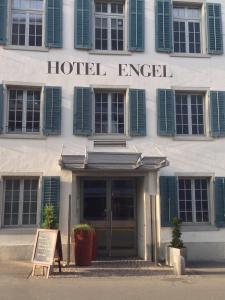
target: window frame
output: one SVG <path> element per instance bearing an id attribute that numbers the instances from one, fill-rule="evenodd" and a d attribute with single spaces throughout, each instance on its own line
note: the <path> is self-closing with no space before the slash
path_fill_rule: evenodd
<path id="1" fill-rule="evenodd" d="M 46 0 L 43 0 L 43 5 L 42 10 L 35 10 L 29 9 L 25 10 L 30 12 L 29 13 L 40 11 L 42 16 L 42 45 L 40 46 L 29 46 L 29 37 L 27 28 L 25 28 L 25 32 L 26 32 L 25 36 L 25 40 L 28 40 L 28 44 L 25 43 L 25 45 L 13 45 L 12 42 L 12 24 L 13 10 L 13 6 L 12 4 L 13 0 L 10 0 L 8 6 L 8 20 L 7 33 L 8 41 L 6 47 L 7 48 L 16 49 L 35 50 L 41 50 L 46 48 L 45 45 L 45 36 L 46 20 L 45 16 L 46 4 Z M 22 10 L 20 11 L 26 11 L 24 10 L 26 9 Z"/>
<path id="2" fill-rule="evenodd" d="M 3 132 L 2 137 L 28 137 L 43 138 L 43 122 L 44 114 L 43 116 L 44 96 L 44 86 L 41 84 L 23 84 L 15 82 L 16 83 L 12 82 L 8 83 L 3 84 L 3 99 L 4 97 L 3 106 Z M 8 129 L 8 125 L 9 103 L 9 90 L 11 89 L 26 90 L 36 90 L 40 91 L 40 109 L 39 132 L 27 132 L 24 130 L 16 132 L 17 131 L 9 132 Z"/>
<path id="3" fill-rule="evenodd" d="M 0 227 L 8 229 L 25 228 L 36 228 L 40 223 L 40 210 L 41 206 L 40 201 L 41 200 L 40 195 L 41 191 L 40 189 L 41 179 L 40 175 L 33 175 L 32 173 L 32 176 L 15 175 L 11 176 L 13 175 L 2 176 L 2 199 L 1 204 L 2 208 L 2 212 L 0 216 Z M 20 182 L 19 202 L 18 219 L 18 224 L 12 225 L 5 225 L 4 223 L 5 211 L 5 198 L 6 184 L 6 180 L 11 180 L 9 179 L 15 180 L 19 180 Z M 37 198 L 36 219 L 36 224 L 22 224 L 23 210 L 23 206 L 24 184 L 24 180 L 31 180 L 36 178 L 37 182 Z M 23 187 L 23 190 L 21 190 L 21 187 Z"/>
<path id="4" fill-rule="evenodd" d="M 176 8 L 180 9 L 178 8 L 184 9 L 185 18 L 178 17 L 174 17 L 173 15 L 173 36 L 174 34 L 174 22 L 176 21 L 180 22 L 184 22 L 185 26 L 185 52 L 176 52 L 174 49 L 174 37 L 173 40 L 173 52 L 176 53 L 196 54 L 201 54 L 203 53 L 202 48 L 202 35 L 203 31 L 202 24 L 202 18 L 201 7 L 194 5 L 196 6 L 184 5 L 173 5 L 173 10 Z M 195 22 L 199 23 L 200 31 L 200 52 L 190 52 L 190 48 L 189 31 L 189 23 L 191 22 Z M 195 19 L 195 18 L 188 17 L 187 13 L 188 11 L 188 9 L 198 9 L 200 17 Z"/>
<path id="5" fill-rule="evenodd" d="M 172 0 L 172 51 L 169 56 L 182 57 L 196 57 L 207 58 L 211 58 L 207 51 L 207 41 L 208 37 L 206 31 L 207 27 L 206 14 L 206 5 L 205 0 L 195 0 L 191 1 L 191 3 L 187 2 L 187 0 Z M 200 41 L 201 51 L 200 53 L 180 52 L 174 52 L 174 27 L 173 23 L 174 21 L 173 12 L 173 8 L 175 7 L 198 8 L 200 9 Z"/>
<path id="6" fill-rule="evenodd" d="M 93 27 L 92 44 L 92 48 L 91 52 L 107 53 L 118 54 L 123 53 L 127 53 L 128 51 L 128 15 L 127 0 L 110 0 L 112 1 L 106 0 L 94 0 L 92 8 L 92 23 Z M 108 36 L 107 45 L 108 49 L 96 49 L 95 46 L 95 22 L 96 14 L 102 17 L 104 14 L 106 19 L 107 17 L 107 20 L 111 20 L 114 15 L 117 18 L 122 18 L 123 20 L 123 50 L 112 50 L 111 43 L 111 38 L 110 40 Z M 107 3 L 108 8 L 110 4 L 113 3 L 123 4 L 123 8 L 124 10 L 123 14 L 109 13 L 110 12 L 105 13 L 95 12 L 95 6 L 96 2 L 105 3 Z M 108 25 L 107 23 L 107 30 L 108 34 L 110 31 L 110 38 L 111 36 L 111 23 Z M 110 49 L 109 47 L 110 44 Z"/>
<path id="7" fill-rule="evenodd" d="M 185 225 L 195 225 L 199 226 L 203 225 L 211 225 L 212 223 L 213 218 L 212 215 L 214 213 L 212 207 L 213 207 L 212 202 L 212 196 L 211 187 L 212 189 L 211 182 L 212 178 L 207 176 L 191 176 L 179 175 L 177 178 L 177 202 L 178 216 L 180 219 L 180 208 L 179 189 L 179 179 L 190 180 L 191 180 L 191 185 L 192 209 L 191 214 L 192 212 L 192 222 L 186 222 L 182 221 L 182 224 Z M 195 192 L 194 181 L 199 179 L 205 179 L 207 182 L 207 190 L 208 210 L 208 221 L 206 222 L 197 222 L 196 219 L 196 207 Z M 194 186 L 194 190 L 193 188 Z"/>
<path id="8" fill-rule="evenodd" d="M 199 137 L 203 137 L 207 135 L 207 131 L 206 120 L 207 117 L 206 112 L 206 96 L 204 93 L 192 91 L 183 91 L 185 92 L 179 91 L 175 91 L 174 99 L 175 103 L 175 134 L 176 136 Z M 204 125 L 203 132 L 204 130 L 203 134 L 193 134 L 192 131 L 192 125 L 193 125 L 192 121 L 191 102 L 191 96 L 202 96 L 203 112 L 203 127 Z M 177 119 L 176 104 L 176 95 L 187 96 L 187 102 L 188 114 L 187 112 L 188 118 L 188 134 L 184 134 L 184 133 L 181 134 L 177 133 L 177 122 L 176 117 Z"/>
<path id="9" fill-rule="evenodd" d="M 122 88 L 114 89 L 98 88 L 94 88 L 93 91 L 92 103 L 93 103 L 92 107 L 93 115 L 92 124 L 93 132 L 93 136 L 106 137 L 124 137 L 127 135 L 128 125 L 128 121 L 127 123 L 128 117 L 127 90 Z M 107 122 L 108 126 L 108 133 L 96 133 L 95 128 L 95 94 L 99 92 L 100 93 L 107 93 L 110 100 L 108 103 L 108 108 L 107 112 L 108 116 Z M 124 97 L 124 133 L 112 133 L 112 120 L 111 116 L 112 110 L 111 111 L 112 101 L 112 94 L 115 93 L 123 93 Z"/>

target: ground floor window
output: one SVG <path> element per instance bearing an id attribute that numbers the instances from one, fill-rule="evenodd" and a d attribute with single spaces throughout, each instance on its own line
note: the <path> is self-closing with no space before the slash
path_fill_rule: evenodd
<path id="1" fill-rule="evenodd" d="M 208 189 L 209 183 L 207 178 L 178 178 L 178 200 L 179 216 L 183 222 L 188 223 L 198 223 L 209 222 L 209 202 Z"/>
<path id="2" fill-rule="evenodd" d="M 4 225 L 7 226 L 32 225 L 37 225 L 37 202 L 38 182 L 38 178 L 6 178 L 4 182 Z"/>

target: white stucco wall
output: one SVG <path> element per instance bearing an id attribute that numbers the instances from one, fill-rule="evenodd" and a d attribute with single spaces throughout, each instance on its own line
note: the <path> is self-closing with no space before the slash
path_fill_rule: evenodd
<path id="1" fill-rule="evenodd" d="M 172 138 L 165 138 L 157 136 L 156 89 L 161 88 L 181 87 L 188 88 L 199 88 L 217 90 L 225 90 L 225 55 L 198 58 L 184 57 L 173 57 L 168 54 L 160 54 L 155 51 L 154 22 L 154 1 L 146 1 L 145 34 L 145 52 L 128 55 L 96 55 L 74 49 L 73 30 L 74 19 L 73 0 L 63 0 L 63 49 L 52 49 L 46 52 L 13 50 L 8 50 L 0 45 L 0 83 L 17 82 L 33 84 L 40 83 L 44 85 L 62 86 L 62 132 L 61 136 L 38 139 L 17 139 L 0 136 L 0 176 L 11 174 L 25 174 L 32 173 L 46 175 L 61 176 L 61 204 L 60 221 L 63 234 L 67 233 L 67 201 L 72 189 L 72 174 L 67 171 L 62 171 L 58 164 L 62 148 L 64 152 L 74 154 L 84 154 L 85 148 L 91 149 L 93 141 L 84 137 L 73 136 L 73 92 L 74 86 L 109 86 L 117 88 L 121 86 L 146 89 L 147 119 L 147 137 L 134 138 L 127 141 L 128 149 L 135 149 L 148 156 L 160 153 L 168 158 L 170 166 L 161 170 L 160 175 L 173 175 L 177 172 L 214 174 L 216 176 L 225 176 L 225 158 L 224 154 L 225 144 L 225 138 L 216 139 L 191 141 L 179 141 Z M 48 74 L 47 61 L 90 62 L 101 63 L 102 70 L 106 72 L 107 76 L 62 75 Z M 169 71 L 174 76 L 167 78 L 147 78 L 133 74 L 129 77 L 118 77 L 118 66 L 120 64 L 152 64 L 167 65 Z M 225 230 L 216 230 L 210 231 L 194 231 L 184 233 L 184 242 L 199 243 L 225 243 Z M 170 238 L 169 230 L 163 228 L 160 234 L 162 243 L 168 242 Z M 225 0 L 216 0 L 222 4 L 223 28 L 225 28 Z M 0 193 L 0 201 L 2 201 L 2 193 Z M 0 243 L 4 240 L 0 238 Z"/>

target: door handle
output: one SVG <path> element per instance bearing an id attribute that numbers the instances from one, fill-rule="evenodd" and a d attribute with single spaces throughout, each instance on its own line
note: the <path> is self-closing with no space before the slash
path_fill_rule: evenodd
<path id="1" fill-rule="evenodd" d="M 112 210 L 110 210 L 110 234 L 112 238 Z"/>

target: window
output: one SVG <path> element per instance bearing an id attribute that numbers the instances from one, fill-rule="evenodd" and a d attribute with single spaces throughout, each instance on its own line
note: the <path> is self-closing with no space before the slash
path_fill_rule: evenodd
<path id="1" fill-rule="evenodd" d="M 109 134 L 107 133 L 115 134 L 125 134 L 125 96 L 124 92 L 115 91 L 115 92 L 100 91 L 96 91 L 95 94 L 95 134 Z"/>
<path id="2" fill-rule="evenodd" d="M 183 222 L 192 223 L 198 223 L 209 222 L 209 215 L 208 186 L 208 182 L 207 178 L 197 178 L 193 179 L 187 178 L 179 178 L 178 183 L 178 198 L 179 216 Z"/>
<path id="3" fill-rule="evenodd" d="M 197 7 L 176 7 L 176 5 L 173 9 L 173 26 L 174 48 L 174 52 L 181 53 L 201 53 L 201 9 Z"/>
<path id="4" fill-rule="evenodd" d="M 11 16 L 12 20 L 11 25 L 11 45 L 28 46 L 43 46 L 43 0 L 12 0 L 12 9 Z"/>
<path id="5" fill-rule="evenodd" d="M 8 106 L 7 119 L 6 132 L 11 133 L 39 133 L 40 129 L 40 101 L 41 91 L 36 89 L 28 89 L 10 88 L 8 91 Z"/>
<path id="6" fill-rule="evenodd" d="M 175 97 L 176 123 L 176 134 L 179 135 L 204 135 L 205 131 L 204 127 L 204 99 L 203 95 L 199 94 L 188 94 L 176 93 Z"/>
<path id="7" fill-rule="evenodd" d="M 124 4 L 116 2 L 95 2 L 95 40 L 94 42 L 96 50 L 117 50 L 121 51 L 124 50 Z"/>
<path id="8" fill-rule="evenodd" d="M 7 178 L 4 182 L 4 225 L 7 226 L 30 225 L 37 225 L 37 202 L 38 182 L 38 178 Z"/>

